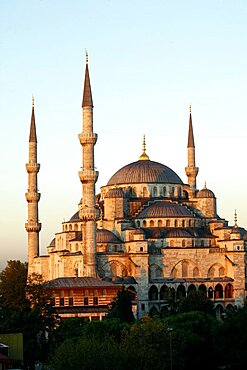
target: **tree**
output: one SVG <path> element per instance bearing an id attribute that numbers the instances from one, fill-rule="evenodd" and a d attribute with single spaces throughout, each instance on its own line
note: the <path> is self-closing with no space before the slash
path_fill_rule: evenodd
<path id="1" fill-rule="evenodd" d="M 214 315 L 214 306 L 212 301 L 206 297 L 206 296 L 203 292 L 199 291 L 191 291 L 187 296 L 187 297 L 181 299 L 179 303 L 178 309 L 180 313 L 186 312 L 197 311 L 201 311 L 209 314 Z"/>
<path id="2" fill-rule="evenodd" d="M 128 290 L 123 287 L 122 286 L 122 290 L 118 292 L 117 296 L 113 301 L 110 308 L 107 318 L 116 318 L 123 322 L 133 322 L 135 319 L 132 310 L 132 303 L 131 294 Z"/>
<path id="3" fill-rule="evenodd" d="M 48 342 L 47 338 L 54 328 L 57 322 L 57 317 L 53 305 L 52 299 L 46 288 L 41 276 L 36 274 L 27 279 L 27 264 L 19 261 L 8 261 L 6 268 L 0 274 L 0 331 L 5 332 L 19 332 L 23 333 L 24 343 L 24 358 L 25 366 L 28 366 L 30 370 L 34 368 L 35 361 L 45 359 L 47 350 Z"/>

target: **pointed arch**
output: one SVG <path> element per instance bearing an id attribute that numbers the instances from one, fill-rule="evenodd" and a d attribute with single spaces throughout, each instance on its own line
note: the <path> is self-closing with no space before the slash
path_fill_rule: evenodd
<path id="1" fill-rule="evenodd" d="M 158 300 L 158 290 L 156 286 L 154 285 L 152 285 L 149 290 L 149 300 L 152 301 Z"/>

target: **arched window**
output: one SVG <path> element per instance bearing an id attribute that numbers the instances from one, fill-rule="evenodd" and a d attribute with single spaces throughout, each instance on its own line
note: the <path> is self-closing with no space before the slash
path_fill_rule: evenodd
<path id="1" fill-rule="evenodd" d="M 143 247 L 140 247 L 140 252 L 143 252 Z"/>
<path id="2" fill-rule="evenodd" d="M 73 225 L 69 224 L 69 231 L 72 231 L 72 226 Z"/>
<path id="3" fill-rule="evenodd" d="M 223 289 L 221 284 L 217 284 L 215 288 L 214 294 L 214 298 L 216 299 L 220 299 L 223 298 Z"/>
<path id="4" fill-rule="evenodd" d="M 225 275 L 225 270 L 223 266 L 219 268 L 219 276 L 222 277 Z"/>
<path id="5" fill-rule="evenodd" d="M 143 222 L 143 227 L 146 227 L 147 224 L 145 219 Z"/>
<path id="6" fill-rule="evenodd" d="M 208 274 L 209 277 L 212 278 L 215 276 L 215 268 L 213 267 L 211 267 Z"/>
<path id="7" fill-rule="evenodd" d="M 225 287 L 225 298 L 233 298 L 233 288 L 232 284 L 228 283 Z"/>
<path id="8" fill-rule="evenodd" d="M 189 221 L 189 227 L 193 226 L 192 225 L 192 223 L 190 219 Z"/>
<path id="9" fill-rule="evenodd" d="M 179 285 L 177 289 L 177 299 L 180 299 L 185 297 L 186 295 L 186 291 L 184 286 L 183 285 Z"/>
<path id="10" fill-rule="evenodd" d="M 185 220 L 182 220 L 182 227 L 185 227 Z"/>
<path id="11" fill-rule="evenodd" d="M 213 299 L 213 291 L 212 287 L 209 287 L 208 292 L 208 297 L 209 299 Z"/>
<path id="12" fill-rule="evenodd" d="M 170 247 L 174 247 L 174 240 L 171 240 L 170 243 Z"/>
<path id="13" fill-rule="evenodd" d="M 137 227 L 140 227 L 140 221 L 137 221 L 136 223 Z"/>
<path id="14" fill-rule="evenodd" d="M 79 247 L 78 248 L 78 243 L 76 243 L 75 247 L 75 251 L 78 251 Z"/>
<path id="15" fill-rule="evenodd" d="M 170 227 L 170 220 L 166 220 L 166 227 Z"/>
<path id="16" fill-rule="evenodd" d="M 188 294 L 192 292 L 196 291 L 196 288 L 194 284 L 190 284 L 187 291 Z"/>
<path id="17" fill-rule="evenodd" d="M 166 285 L 163 285 L 160 290 L 160 300 L 168 300 L 170 298 L 169 289 Z"/>
<path id="18" fill-rule="evenodd" d="M 174 222 L 174 227 L 177 227 L 178 225 L 178 221 L 176 219 Z"/>
<path id="19" fill-rule="evenodd" d="M 186 246 L 186 242 L 183 238 L 182 243 L 182 247 L 185 247 Z"/>
<path id="20" fill-rule="evenodd" d="M 157 187 L 154 187 L 153 190 L 153 197 L 157 197 Z"/>
<path id="21" fill-rule="evenodd" d="M 162 220 L 158 220 L 158 227 L 162 227 Z"/>
<path id="22" fill-rule="evenodd" d="M 207 289 L 205 285 L 203 284 L 202 284 L 198 287 L 198 291 L 202 292 L 206 297 L 207 294 Z"/>
<path id="23" fill-rule="evenodd" d="M 78 231 L 78 225 L 76 223 L 74 226 L 74 231 Z"/>
<path id="24" fill-rule="evenodd" d="M 66 232 L 68 229 L 68 225 L 66 223 L 65 228 Z"/>
<path id="25" fill-rule="evenodd" d="M 148 195 L 147 188 L 145 187 L 143 187 L 142 193 L 143 197 L 148 197 Z"/>
<path id="26" fill-rule="evenodd" d="M 220 304 L 216 306 L 215 309 L 216 317 L 218 320 L 222 319 L 222 315 L 224 312 L 224 308 L 223 310 L 222 304 L 221 306 Z"/>
<path id="27" fill-rule="evenodd" d="M 182 263 L 182 277 L 188 277 L 188 269 L 189 265 L 188 262 L 184 261 Z"/>
<path id="28" fill-rule="evenodd" d="M 152 220 L 150 220 L 150 227 L 154 227 L 154 221 Z"/>
<path id="29" fill-rule="evenodd" d="M 166 197 L 167 193 L 166 187 L 163 187 L 163 196 Z"/>
<path id="30" fill-rule="evenodd" d="M 154 285 L 152 285 L 149 290 L 149 300 L 154 301 L 154 300 L 158 300 L 158 290 L 156 286 Z"/>
<path id="31" fill-rule="evenodd" d="M 195 267 L 193 270 L 193 276 L 194 278 L 199 277 L 199 271 L 198 267 Z"/>

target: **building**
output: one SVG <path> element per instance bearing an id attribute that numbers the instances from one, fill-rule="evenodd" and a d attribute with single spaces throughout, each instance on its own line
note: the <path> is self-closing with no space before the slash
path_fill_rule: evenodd
<path id="1" fill-rule="evenodd" d="M 228 222 L 217 214 L 216 198 L 213 192 L 205 186 L 202 190 L 197 189 L 196 179 L 199 170 L 196 164 L 195 146 L 191 110 L 189 116 L 187 155 L 188 163 L 186 169 L 187 183 L 183 182 L 175 172 L 164 164 L 151 160 L 148 156 L 144 137 L 142 152 L 138 160 L 125 166 L 117 171 L 101 189 L 100 194 L 95 194 L 95 184 L 99 175 L 94 166 L 94 146 L 98 138 L 93 129 L 93 101 L 87 60 L 86 65 L 82 106 L 83 126 L 79 138 L 82 149 L 82 168 L 79 175 L 82 186 L 82 197 L 76 213 L 67 221 L 62 223 L 61 231 L 56 233 L 55 237 L 47 248 L 47 255 L 39 257 L 39 234 L 41 227 L 38 216 L 38 204 L 40 196 L 37 189 L 37 175 L 40 167 L 37 161 L 37 144 L 34 109 L 34 104 L 32 110 L 29 144 L 29 162 L 26 166 L 28 174 L 28 190 L 26 194 L 28 205 L 28 221 L 25 226 L 28 233 L 28 254 L 29 274 L 36 271 L 57 288 L 56 304 L 62 312 L 68 306 L 71 313 L 76 301 L 82 306 L 88 301 L 78 297 L 78 288 L 84 289 L 90 279 L 97 280 L 99 285 L 106 284 L 104 292 L 112 298 L 112 290 L 114 285 L 116 290 L 123 284 L 137 294 L 137 313 L 139 317 L 167 309 L 167 293 L 172 291 L 177 298 L 184 297 L 190 290 L 203 290 L 214 303 L 219 314 L 240 304 L 245 300 L 247 231 L 237 225 L 237 214 L 234 226 L 228 226 Z M 92 285 L 91 293 L 93 303 L 96 296 L 92 293 L 96 288 Z M 72 284 L 73 279 L 78 285 L 77 287 Z"/>

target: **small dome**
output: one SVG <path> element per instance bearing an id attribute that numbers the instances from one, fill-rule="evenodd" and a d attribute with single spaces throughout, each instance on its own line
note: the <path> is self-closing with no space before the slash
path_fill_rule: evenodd
<path id="1" fill-rule="evenodd" d="M 113 188 L 109 190 L 106 195 L 105 198 L 122 198 L 124 197 L 124 193 L 122 189 L 120 188 Z"/>
<path id="2" fill-rule="evenodd" d="M 49 245 L 49 247 L 55 247 L 55 238 L 53 238 Z"/>
<path id="3" fill-rule="evenodd" d="M 152 218 L 183 217 L 193 217 L 193 216 L 189 210 L 185 207 L 179 204 L 169 203 L 171 202 L 159 201 L 161 202 L 156 202 L 152 204 L 148 207 L 143 209 L 137 217 L 138 218 Z"/>
<path id="4" fill-rule="evenodd" d="M 116 172 L 109 180 L 107 185 L 127 184 L 142 183 L 152 183 L 175 184 L 182 184 L 182 180 L 180 178 L 173 170 L 166 166 L 160 163 L 149 160 L 140 160 L 129 164 L 125 166 Z"/>
<path id="5" fill-rule="evenodd" d="M 176 229 L 171 230 L 167 233 L 166 237 L 171 238 L 176 238 L 185 237 L 185 238 L 187 237 L 191 238 L 192 236 L 189 232 L 183 229 L 179 229 L 175 228 Z"/>
<path id="6" fill-rule="evenodd" d="M 79 211 L 77 211 L 70 219 L 69 221 L 73 221 L 71 222 L 76 221 L 80 221 L 79 216 Z"/>
<path id="7" fill-rule="evenodd" d="M 99 243 L 121 243 L 121 240 L 112 232 L 108 230 L 104 229 L 97 229 L 96 232 L 96 242 Z"/>
<path id="8" fill-rule="evenodd" d="M 203 189 L 199 191 L 198 192 L 196 196 L 198 197 L 196 198 L 215 198 L 215 197 L 214 193 L 210 190 L 206 188 Z"/>

